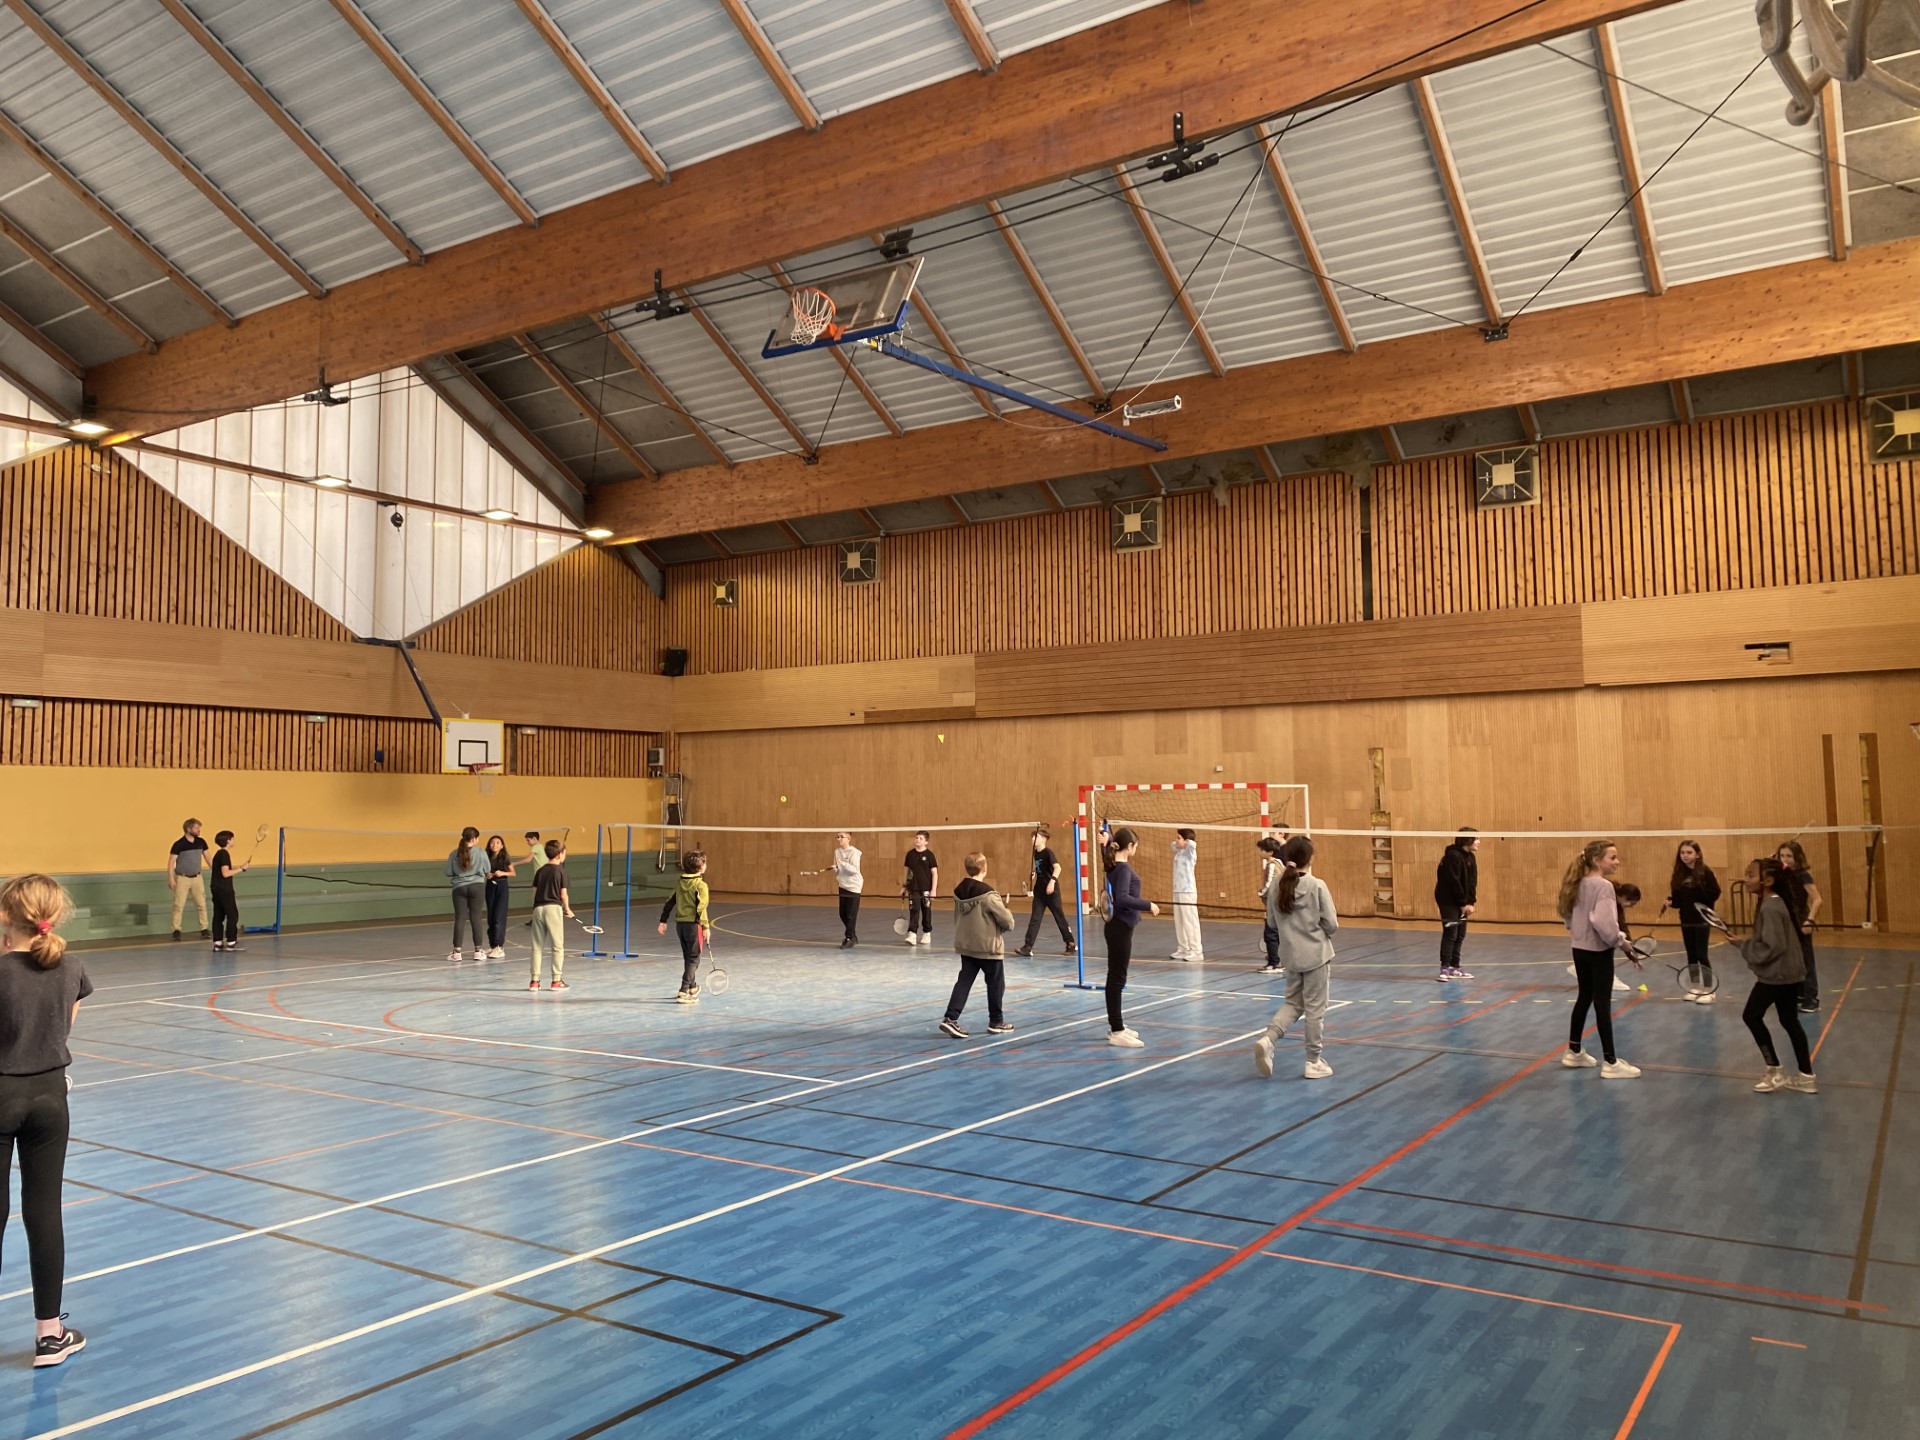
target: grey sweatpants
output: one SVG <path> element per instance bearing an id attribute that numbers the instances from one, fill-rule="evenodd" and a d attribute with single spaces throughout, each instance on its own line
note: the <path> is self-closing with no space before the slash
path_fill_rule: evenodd
<path id="1" fill-rule="evenodd" d="M 1330 975 L 1330 963 L 1308 971 L 1288 970 L 1284 1002 L 1269 1022 L 1266 1033 L 1270 1041 L 1277 1043 L 1296 1020 L 1305 1017 L 1304 1050 L 1307 1061 L 1319 1060 L 1322 1051 L 1324 1018 L 1328 1007 Z"/>

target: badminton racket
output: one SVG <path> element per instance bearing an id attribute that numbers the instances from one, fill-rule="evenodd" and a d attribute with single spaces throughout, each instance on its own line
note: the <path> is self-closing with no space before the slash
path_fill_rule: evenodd
<path id="1" fill-rule="evenodd" d="M 903 889 L 902 893 L 903 905 L 902 914 L 894 919 L 893 924 L 894 933 L 898 936 L 906 936 L 910 930 L 911 899 Z"/>
<path id="2" fill-rule="evenodd" d="M 272 832 L 272 827 L 266 824 L 261 824 L 257 829 L 252 850 L 249 854 L 244 866 L 250 867 L 256 855 L 260 845 L 264 843 Z"/>
<path id="3" fill-rule="evenodd" d="M 576 916 L 572 917 L 582 932 L 588 935 L 598 936 L 604 933 L 604 927 L 594 924 L 590 924 Z"/>
<path id="4" fill-rule="evenodd" d="M 1701 904 L 1696 906 L 1697 913 L 1702 921 L 1710 927 L 1726 935 L 1731 935 L 1731 928 L 1723 918 L 1709 905 Z"/>
<path id="5" fill-rule="evenodd" d="M 715 994 L 725 993 L 729 985 L 728 972 L 717 964 L 711 942 L 711 927 L 705 927 L 702 931 L 702 940 L 703 950 L 708 966 L 705 976 L 705 989 Z"/>

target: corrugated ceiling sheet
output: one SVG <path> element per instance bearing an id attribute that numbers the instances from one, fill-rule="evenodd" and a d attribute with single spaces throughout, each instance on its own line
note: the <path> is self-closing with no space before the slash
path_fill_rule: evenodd
<path id="1" fill-rule="evenodd" d="M 796 445 L 715 346 L 691 315 L 664 321 L 628 322 L 621 331 L 649 366 L 672 389 L 682 406 L 700 421 L 708 434 L 733 461 L 760 459 L 772 453 L 794 453 Z"/>
<path id="2" fill-rule="evenodd" d="M 1601 75 L 1542 48 L 1529 47 L 1434 76 L 1432 84 L 1467 202 L 1503 310 L 1508 316 L 1527 303 L 1577 248 L 1587 247 L 1530 306 L 1538 310 L 1644 291 L 1645 281 Z M 1583 33 L 1559 38 L 1555 48 L 1591 61 L 1599 59 L 1591 35 Z"/>
<path id="3" fill-rule="evenodd" d="M 1381 92 L 1356 105 L 1295 126 L 1281 141 L 1281 152 L 1300 198 L 1305 218 L 1338 289 L 1339 298 L 1358 339 L 1363 343 L 1441 328 L 1450 322 L 1481 324 L 1481 307 L 1414 101 L 1404 87 Z"/>
<path id="4" fill-rule="evenodd" d="M 707 316 L 813 446 L 840 443 L 886 433 L 888 429 L 849 380 L 840 365 L 825 353 L 805 353 L 766 361 L 760 353 L 771 331 L 778 329 L 784 339 L 791 321 L 791 301 L 763 270 L 747 276 L 733 276 L 693 290 L 694 298 L 713 297 L 714 303 L 706 306 Z M 664 372 L 663 379 L 673 385 L 672 372 Z"/>
<path id="5" fill-rule="evenodd" d="M 976 69 L 972 55 L 942 0 L 748 0 L 749 6 L 806 95 L 824 119 Z"/>
<path id="6" fill-rule="evenodd" d="M 1339 342 L 1316 282 L 1294 234 L 1276 186 L 1266 172 L 1262 142 L 1250 131 L 1216 140 L 1213 148 L 1224 156 L 1211 170 L 1163 184 L 1144 171 L 1138 175 L 1141 200 L 1155 213 L 1154 222 L 1196 306 L 1205 308 L 1203 325 L 1230 368 L 1338 348 Z"/>
<path id="7" fill-rule="evenodd" d="M 644 169 L 511 0 L 355 0 L 411 67 L 536 212 L 545 214 L 650 178 Z"/>
<path id="8" fill-rule="evenodd" d="M 1009 197 L 1004 204 L 1056 304 L 1108 390 L 1139 388 L 1159 378 L 1178 378 L 1208 371 L 1205 357 L 1190 338 L 1188 322 L 1177 306 L 1169 310 L 1173 295 L 1112 175 L 1103 171 Z"/>
<path id="9" fill-rule="evenodd" d="M 705 0 L 546 0 L 548 11 L 670 168 L 691 164 L 798 127 L 797 120 L 722 7 Z"/>
<path id="10" fill-rule="evenodd" d="M 1767 64 L 1741 83 L 1760 55 L 1749 0 L 1686 0 L 1679 4 L 1620 21 L 1616 28 L 1643 173 L 1649 173 L 1685 145 L 1648 188 L 1655 235 L 1669 282 L 1683 283 L 1821 256 L 1829 245 L 1819 127 L 1794 128 L 1784 120 L 1785 92 Z M 1709 121 L 1690 142 L 1687 136 L 1716 105 L 1727 122 Z"/>
<path id="11" fill-rule="evenodd" d="M 429 252 L 519 223 L 508 208 L 325 0 L 195 0 L 196 13 L 414 244 Z M 399 263 L 399 257 L 389 249 L 384 263 Z"/>
<path id="12" fill-rule="evenodd" d="M 255 310 L 303 294 L 298 286 L 153 150 L 8 11 L 0 11 L 0 88 L 9 114 L 99 197 L 220 302 L 236 312 Z"/>
<path id="13" fill-rule="evenodd" d="M 974 207 L 928 220 L 918 228 L 929 250 L 918 287 L 967 361 L 993 379 L 1057 402 L 1084 397 L 1088 387 L 994 224 L 983 208 Z"/>
<path id="14" fill-rule="evenodd" d="M 39 6 L 45 19 L 77 48 L 128 103 L 191 160 L 217 187 L 319 283 L 330 287 L 395 262 L 399 254 L 333 185 L 320 176 L 293 144 L 155 0 L 66 0 Z"/>
<path id="15" fill-rule="evenodd" d="M 863 378 L 875 391 L 903 429 L 916 429 L 979 417 L 983 413 L 966 388 L 956 382 L 852 346 L 847 352 Z M 796 283 L 878 263 L 879 257 L 873 247 L 853 243 L 796 258 L 784 267 Z M 931 331 L 911 310 L 907 343 L 922 354 L 948 363 Z"/>
<path id="16" fill-rule="evenodd" d="M 1023 51 L 1150 7 L 1163 0 L 973 0 L 975 11 L 1003 57 Z"/>

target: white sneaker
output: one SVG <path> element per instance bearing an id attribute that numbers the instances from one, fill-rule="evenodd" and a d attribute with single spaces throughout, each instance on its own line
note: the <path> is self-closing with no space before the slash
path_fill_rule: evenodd
<path id="1" fill-rule="evenodd" d="M 504 959 L 505 955 L 504 948 L 496 946 L 489 949 L 487 953 L 487 958 L 491 960 Z"/>
<path id="2" fill-rule="evenodd" d="M 1144 1043 L 1138 1035 L 1130 1030 L 1109 1031 L 1108 1041 L 1110 1045 L 1122 1048 L 1143 1048 Z"/>
<path id="3" fill-rule="evenodd" d="M 1769 1093 L 1788 1088 L 1788 1083 L 1781 1067 L 1768 1067 L 1761 1080 L 1752 1087 L 1756 1092 Z"/>
<path id="4" fill-rule="evenodd" d="M 1570 1051 L 1564 1052 L 1561 1058 L 1562 1065 L 1566 1068 L 1593 1068 L 1599 1063 L 1594 1057 L 1582 1051 Z"/>
<path id="5" fill-rule="evenodd" d="M 1270 1036 L 1262 1035 L 1254 1044 L 1254 1060 L 1256 1071 L 1262 1078 L 1270 1078 L 1273 1073 L 1274 1044 Z"/>
<path id="6" fill-rule="evenodd" d="M 1602 1078 L 1635 1078 L 1641 1075 L 1640 1069 L 1621 1059 L 1616 1059 L 1601 1066 Z"/>
<path id="7" fill-rule="evenodd" d="M 1695 1003 L 1706 1005 L 1714 1003 L 1716 996 L 1711 993 L 1694 996 Z"/>
<path id="8" fill-rule="evenodd" d="M 449 963 L 457 965 L 462 963 L 463 957 L 462 952 L 458 950 L 453 950 L 449 956 Z"/>
<path id="9" fill-rule="evenodd" d="M 1333 1073 L 1332 1067 L 1322 1059 L 1315 1059 L 1306 1063 L 1303 1073 L 1305 1078 L 1310 1079 L 1329 1078 Z"/>
<path id="10" fill-rule="evenodd" d="M 1616 975 L 1613 981 L 1613 990 L 1616 992 L 1627 992 L 1633 988 L 1628 983 Z"/>
<path id="11" fill-rule="evenodd" d="M 1784 1088 L 1795 1090 L 1802 1093 L 1813 1094 L 1818 1093 L 1816 1075 L 1801 1073 L 1787 1079 Z"/>
<path id="12" fill-rule="evenodd" d="M 917 946 L 918 942 L 918 937 L 916 933 L 912 932 L 908 932 L 905 937 L 904 943 L 910 946 Z"/>
<path id="13" fill-rule="evenodd" d="M 919 942 L 921 946 L 931 947 L 933 940 L 931 932 L 922 932 L 920 936 Z"/>

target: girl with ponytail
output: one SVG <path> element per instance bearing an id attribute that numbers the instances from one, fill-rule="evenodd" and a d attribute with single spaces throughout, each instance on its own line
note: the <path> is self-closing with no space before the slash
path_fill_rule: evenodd
<path id="1" fill-rule="evenodd" d="M 1591 1007 L 1604 1058 L 1602 1078 L 1635 1078 L 1642 1072 L 1615 1054 L 1610 1008 L 1614 981 L 1614 953 L 1621 940 L 1620 906 L 1611 878 L 1620 863 L 1617 849 L 1611 841 L 1590 841 L 1568 867 L 1559 890 L 1557 912 L 1569 927 L 1578 991 L 1570 1019 L 1569 1044 L 1561 1063 L 1568 1068 L 1592 1068 L 1597 1062 L 1582 1049 L 1587 1014 Z"/>
<path id="2" fill-rule="evenodd" d="M 1122 1010 L 1122 997 L 1129 970 L 1134 929 L 1141 914 L 1159 915 L 1156 905 L 1141 898 L 1139 877 L 1129 863 L 1138 846 L 1137 835 L 1125 827 L 1114 830 L 1101 846 L 1108 894 L 1108 912 L 1103 929 L 1109 955 L 1105 995 L 1110 1031 L 1109 1044 L 1123 1048 L 1140 1048 L 1144 1045 L 1138 1034 L 1126 1026 Z"/>
<path id="3" fill-rule="evenodd" d="M 65 1257 L 61 1197 L 69 1129 L 67 1068 L 71 1062 L 67 1039 L 80 1002 L 94 990 L 81 963 L 66 956 L 66 942 L 55 929 L 72 911 L 65 889 L 47 875 L 29 873 L 0 886 L 0 1026 L 0 1176 L 18 1154 L 22 1215 L 28 1243 L 36 1321 L 35 1367 L 56 1366 L 85 1346 L 85 1336 L 64 1326 L 61 1308 Z M 6 1189 L 0 1189 L 0 1226 L 6 1219 Z"/>
<path id="4" fill-rule="evenodd" d="M 481 834 L 476 827 L 468 826 L 462 830 L 457 848 L 449 854 L 445 869 L 446 878 L 450 886 L 454 917 L 450 963 L 459 964 L 463 959 L 463 941 L 470 937 L 473 960 L 484 961 L 489 953 L 485 891 L 490 865 L 475 843 Z"/>
<path id="5" fill-rule="evenodd" d="M 1322 1057 L 1322 1034 L 1329 993 L 1329 968 L 1334 953 L 1330 938 L 1339 928 L 1332 897 L 1325 883 L 1310 873 L 1315 847 L 1307 836 L 1290 837 L 1280 851 L 1281 871 L 1268 891 L 1267 920 L 1269 931 L 1276 932 L 1287 980 L 1284 1002 L 1254 1046 L 1255 1069 L 1263 1078 L 1272 1076 L 1275 1045 L 1297 1019 L 1305 1018 L 1305 1078 L 1327 1078 L 1334 1072 Z"/>

